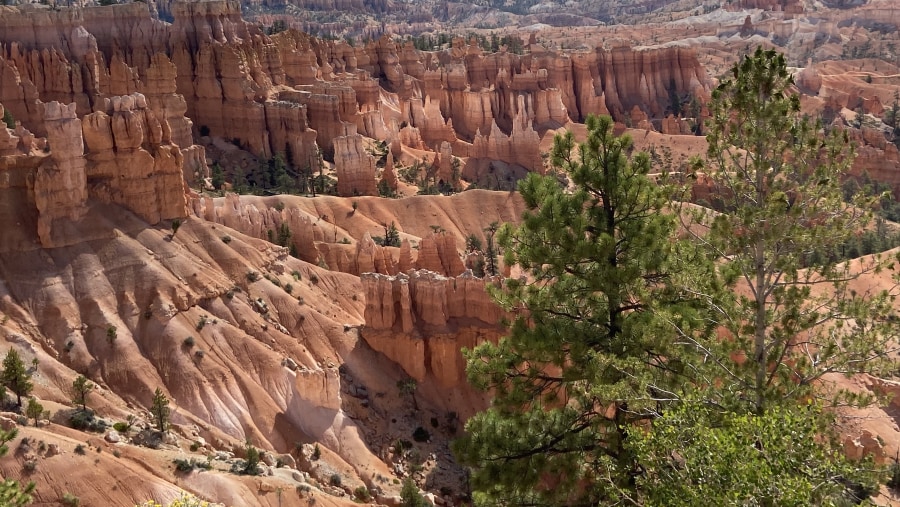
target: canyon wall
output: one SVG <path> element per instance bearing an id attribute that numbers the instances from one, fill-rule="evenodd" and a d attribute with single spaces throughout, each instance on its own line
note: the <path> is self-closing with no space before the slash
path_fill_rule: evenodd
<path id="1" fill-rule="evenodd" d="M 485 286 L 493 281 L 475 277 L 468 271 L 456 277 L 446 277 L 427 270 L 411 270 L 394 276 L 367 273 L 360 276 L 366 297 L 365 322 L 361 335 L 371 347 L 399 364 L 409 376 L 421 382 L 430 374 L 445 388 L 455 387 L 465 382 L 465 362 L 461 352 L 462 347 L 470 349 L 487 340 L 496 341 L 503 333 L 502 319 L 511 317 L 491 300 Z"/>

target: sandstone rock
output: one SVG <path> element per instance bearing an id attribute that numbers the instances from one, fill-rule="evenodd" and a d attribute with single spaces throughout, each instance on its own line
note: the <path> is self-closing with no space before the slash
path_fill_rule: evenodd
<path id="1" fill-rule="evenodd" d="M 369 195 L 377 195 L 375 176 L 375 160 L 363 147 L 362 136 L 356 134 L 351 136 L 342 136 L 334 139 L 335 161 L 335 170 L 338 180 L 337 187 L 339 195 L 344 196 Z"/>
<path id="2" fill-rule="evenodd" d="M 114 430 L 109 430 L 104 437 L 107 442 L 114 443 L 118 443 L 122 440 L 118 432 Z"/>

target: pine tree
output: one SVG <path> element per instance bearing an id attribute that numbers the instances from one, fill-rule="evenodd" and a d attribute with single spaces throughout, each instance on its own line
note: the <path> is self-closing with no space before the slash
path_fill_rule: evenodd
<path id="1" fill-rule="evenodd" d="M 403 482 L 400 496 L 401 500 L 400 506 L 405 507 L 426 507 L 431 504 L 419 493 L 419 490 L 411 478 L 406 478 Z"/>
<path id="2" fill-rule="evenodd" d="M 16 349 L 11 348 L 8 352 L 3 361 L 3 370 L 0 378 L 5 386 L 17 396 L 17 407 L 22 407 L 22 397 L 28 395 L 34 387 L 31 381 L 31 376 L 28 372 Z"/>
<path id="3" fill-rule="evenodd" d="M 572 133 L 556 138 L 551 158 L 555 166 L 566 170 L 575 186 L 574 192 L 567 192 L 556 179 L 531 174 L 518 185 L 527 208 L 519 228 L 503 227 L 497 235 L 508 265 L 517 264 L 529 274 L 529 281 L 507 279 L 505 289 L 494 296 L 508 309 L 518 314 L 508 334 L 495 345 L 487 342 L 466 353 L 469 380 L 477 387 L 494 393 L 492 407 L 468 420 L 466 435 L 453 446 L 460 460 L 473 468 L 471 482 L 478 505 L 598 505 L 620 490 L 629 490 L 639 467 L 625 445 L 630 427 L 655 419 L 685 382 L 683 367 L 685 351 L 676 346 L 674 321 L 688 329 L 695 313 L 688 299 L 678 288 L 684 274 L 675 252 L 688 246 L 676 240 L 673 215 L 666 213 L 667 191 L 649 180 L 650 160 L 644 152 L 629 158 L 632 147 L 630 137 L 614 137 L 611 118 L 588 117 L 588 140 L 576 147 Z"/>
<path id="4" fill-rule="evenodd" d="M 74 404 L 81 405 L 82 410 L 86 410 L 86 400 L 89 393 L 93 390 L 94 386 L 87 378 L 82 375 L 78 375 L 72 385 L 72 400 Z"/>
<path id="5" fill-rule="evenodd" d="M 497 221 L 490 223 L 488 227 L 484 229 L 485 237 L 486 241 L 485 260 L 488 275 L 493 276 L 498 276 L 498 254 L 495 242 L 495 236 L 499 228 Z"/>
<path id="6" fill-rule="evenodd" d="M 710 256 L 722 262 L 718 272 L 722 290 L 711 292 L 712 319 L 729 332 L 733 339 L 721 341 L 722 347 L 709 347 L 721 359 L 739 356 L 747 359 L 731 368 L 719 393 L 734 393 L 733 399 L 719 402 L 762 414 L 771 403 L 805 399 L 824 390 L 811 388 L 827 374 L 879 371 L 895 326 L 890 318 L 892 296 L 885 291 L 856 293 L 849 285 L 859 274 L 850 271 L 852 264 L 828 262 L 833 252 L 872 221 L 872 200 L 859 195 L 844 203 L 840 178 L 849 169 L 854 153 L 845 132 L 836 129 L 827 135 L 820 134 L 821 126 L 800 115 L 799 97 L 790 90 L 793 83 L 782 54 L 759 49 L 734 66 L 731 78 L 723 81 L 713 93 L 708 136 L 707 173 L 721 199 L 723 213 L 708 221 L 708 233 L 696 235 Z M 855 269 L 870 272 L 880 271 L 885 265 L 877 259 L 857 265 Z"/>
<path id="7" fill-rule="evenodd" d="M 36 398 L 33 397 L 29 399 L 26 409 L 26 417 L 33 419 L 36 427 L 38 425 L 38 421 L 42 416 L 44 411 L 44 407 L 38 402 Z"/>
<path id="8" fill-rule="evenodd" d="M 160 388 L 157 388 L 154 394 L 150 411 L 153 416 L 158 431 L 163 432 L 167 430 L 170 412 L 169 405 L 169 401 Z"/>
<path id="9" fill-rule="evenodd" d="M 641 473 L 636 477 L 637 489 L 647 505 L 830 505 L 858 503 L 874 490 L 875 479 L 867 462 L 851 463 L 845 458 L 833 429 L 833 412 L 823 410 L 820 401 L 858 403 L 864 399 L 823 386 L 830 373 L 876 372 L 888 364 L 883 360 L 894 326 L 890 317 L 892 296 L 886 292 L 854 292 L 849 283 L 858 276 L 849 263 L 836 264 L 831 253 L 870 221 L 870 202 L 857 195 L 849 205 L 843 200 L 840 177 L 852 161 L 852 149 L 845 134 L 836 130 L 825 136 L 818 125 L 802 117 L 783 55 L 761 49 L 741 60 L 713 93 L 708 133 L 707 176 L 719 198 L 719 213 L 681 211 L 695 220 L 686 227 L 717 269 L 698 279 L 692 289 L 706 301 L 708 319 L 720 333 L 681 335 L 706 357 L 690 366 L 699 380 L 677 406 L 653 422 L 648 431 L 633 431 L 628 446 L 641 464 Z M 877 272 L 885 266 L 878 259 L 855 264 L 855 269 Z"/>

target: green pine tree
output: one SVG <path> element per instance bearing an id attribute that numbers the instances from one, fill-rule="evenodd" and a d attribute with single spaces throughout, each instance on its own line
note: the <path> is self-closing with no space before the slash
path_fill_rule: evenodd
<path id="1" fill-rule="evenodd" d="M 508 335 L 496 345 L 487 342 L 466 353 L 469 380 L 477 387 L 494 393 L 492 407 L 468 420 L 466 435 L 453 446 L 459 460 L 473 468 L 471 481 L 477 505 L 600 505 L 633 486 L 633 477 L 641 469 L 625 444 L 631 427 L 654 420 L 686 382 L 683 355 L 692 351 L 676 346 L 674 321 L 689 329 L 694 315 L 690 298 L 678 288 L 685 273 L 675 253 L 688 246 L 676 240 L 673 215 L 666 212 L 667 191 L 649 180 L 650 158 L 643 152 L 630 157 L 632 145 L 630 137 L 615 137 L 610 117 L 587 119 L 588 140 L 576 147 L 572 133 L 556 138 L 552 155 L 553 165 L 566 170 L 575 186 L 574 192 L 567 192 L 556 179 L 531 174 L 518 185 L 527 208 L 519 228 L 503 227 L 497 235 L 508 265 L 517 264 L 529 273 L 529 281 L 507 279 L 504 291 L 494 294 L 505 307 L 518 313 Z"/>
<path id="2" fill-rule="evenodd" d="M 716 186 L 724 212 L 707 221 L 708 231 L 692 228 L 709 255 L 719 261 L 718 279 L 723 289 L 710 294 L 711 318 L 734 338 L 709 349 L 721 359 L 738 356 L 747 358 L 721 377 L 726 384 L 718 389 L 722 404 L 763 414 L 769 405 L 804 399 L 825 392 L 812 387 L 830 373 L 878 372 L 888 365 L 885 354 L 896 327 L 892 320 L 891 295 L 884 291 L 854 292 L 849 283 L 860 275 L 850 271 L 852 265 L 829 262 L 830 254 L 871 223 L 874 200 L 858 194 L 845 203 L 840 182 L 852 162 L 853 151 L 845 132 L 836 129 L 823 137 L 821 126 L 800 115 L 799 97 L 790 90 L 793 82 L 782 54 L 760 49 L 741 60 L 713 93 L 708 134 L 707 175 Z M 873 273 L 886 265 L 876 259 L 855 267 Z"/>
<path id="3" fill-rule="evenodd" d="M 31 381 L 31 376 L 28 372 L 16 349 L 11 348 L 7 353 L 3 361 L 3 370 L 0 379 L 5 386 L 17 396 L 17 407 L 22 407 L 22 397 L 28 395 L 34 387 Z"/>
<path id="4" fill-rule="evenodd" d="M 157 388 L 154 394 L 150 411 L 153 416 L 158 432 L 166 432 L 168 425 L 170 412 L 168 399 L 159 387 Z"/>
<path id="5" fill-rule="evenodd" d="M 36 398 L 30 397 L 26 409 L 26 417 L 33 419 L 35 427 L 38 423 L 38 422 L 44 411 L 44 407 L 38 402 Z"/>
<path id="6" fill-rule="evenodd" d="M 627 444 L 642 465 L 636 483 L 643 502 L 655 505 L 833 505 L 858 503 L 873 491 L 875 479 L 869 462 L 851 463 L 844 457 L 833 430 L 833 412 L 823 411 L 821 402 L 862 403 L 864 398 L 827 388 L 828 373 L 881 372 L 890 338 L 896 335 L 890 293 L 877 291 L 855 292 L 849 285 L 858 275 L 846 264 L 835 264 L 830 254 L 870 221 L 872 201 L 856 196 L 849 205 L 843 199 L 840 178 L 852 162 L 852 149 L 845 134 L 836 130 L 823 137 L 819 126 L 802 117 L 783 55 L 760 49 L 741 60 L 713 93 L 707 139 L 709 144 L 705 170 L 719 197 L 719 214 L 682 210 L 695 220 L 685 228 L 716 265 L 715 271 L 697 280 L 692 290 L 706 299 L 707 317 L 720 333 L 683 335 L 706 359 L 690 366 L 706 382 L 695 382 L 683 402 L 653 422 L 648 431 L 636 430 Z M 877 259 L 855 267 L 875 273 L 885 266 Z"/>
<path id="7" fill-rule="evenodd" d="M 74 381 L 73 380 L 71 391 L 73 404 L 81 405 L 82 410 L 86 410 L 86 402 L 88 394 L 93 390 L 94 386 L 91 382 L 88 381 L 86 377 L 82 375 L 78 375 Z"/>

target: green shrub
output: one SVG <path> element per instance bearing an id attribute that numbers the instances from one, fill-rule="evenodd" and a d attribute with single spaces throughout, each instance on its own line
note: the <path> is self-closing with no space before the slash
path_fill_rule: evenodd
<path id="1" fill-rule="evenodd" d="M 173 460 L 177 471 L 182 472 L 190 472 L 197 468 L 207 470 L 211 470 L 211 464 L 207 461 L 198 461 L 192 458 L 193 459 L 177 459 Z"/>
<path id="2" fill-rule="evenodd" d="M 330 485 L 334 486 L 335 487 L 340 487 L 342 483 L 342 479 L 340 475 L 336 473 L 331 475 L 329 481 Z"/>
<path id="3" fill-rule="evenodd" d="M 117 432 L 122 433 L 126 433 L 130 431 L 131 425 L 125 422 L 117 422 L 113 424 L 113 427 Z"/>
<path id="4" fill-rule="evenodd" d="M 79 455 L 85 455 L 86 453 L 85 448 L 83 444 L 79 444 L 75 446 L 74 452 Z"/>
<path id="5" fill-rule="evenodd" d="M 354 497 L 360 501 L 367 502 L 372 498 L 366 486 L 358 486 L 354 491 Z"/>
<path id="6" fill-rule="evenodd" d="M 895 491 L 900 491 L 900 462 L 894 462 L 889 468 L 889 472 L 890 476 L 887 482 L 887 486 Z"/>
<path id="7" fill-rule="evenodd" d="M 96 418 L 93 411 L 89 409 L 85 410 L 77 409 L 72 412 L 69 418 L 70 426 L 75 429 L 83 431 L 102 432 L 106 430 L 108 426 L 106 422 L 100 419 Z"/>
<path id="8" fill-rule="evenodd" d="M 78 507 L 80 504 L 80 499 L 76 496 L 72 494 L 67 492 L 62 496 L 61 503 L 62 503 L 70 507 Z"/>
<path id="9" fill-rule="evenodd" d="M 226 243 L 224 244 L 229 244 L 232 240 L 232 238 L 228 235 L 226 235 L 221 237 L 222 242 Z"/>

